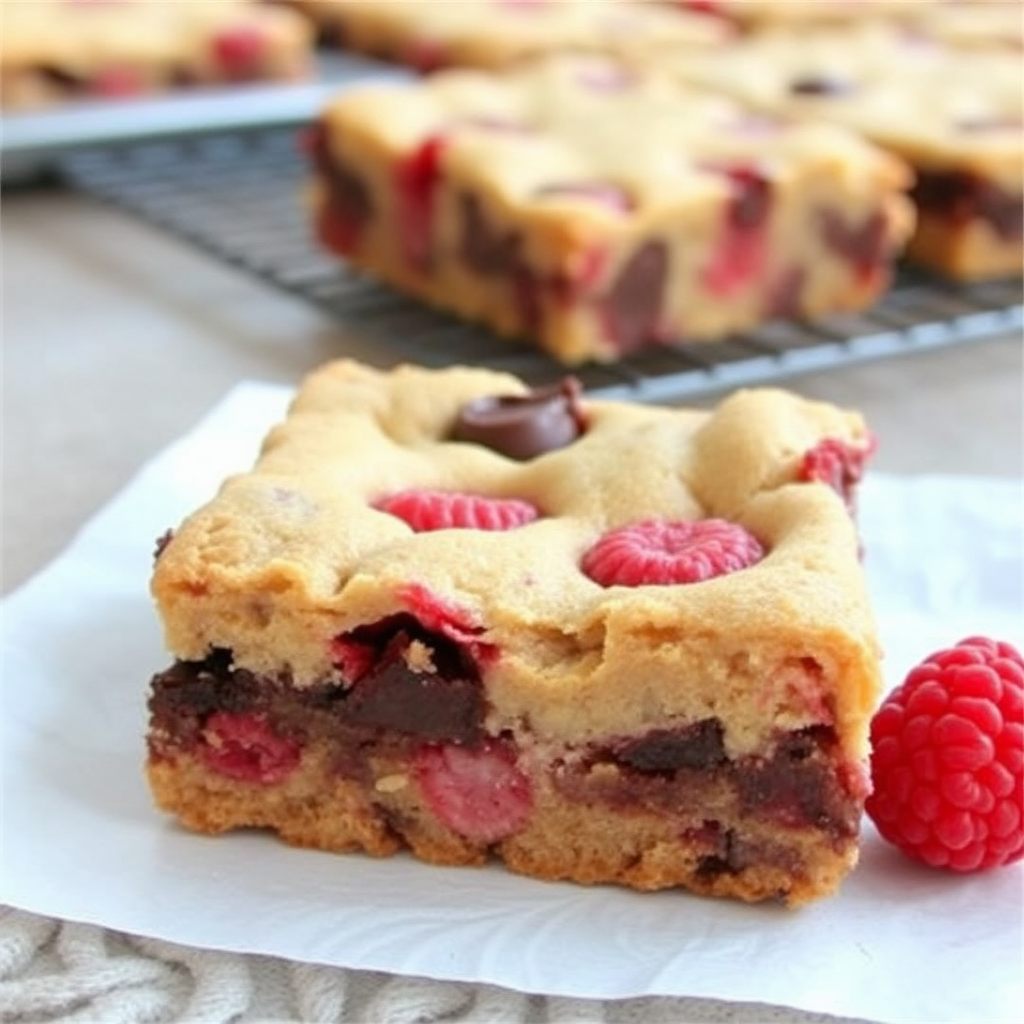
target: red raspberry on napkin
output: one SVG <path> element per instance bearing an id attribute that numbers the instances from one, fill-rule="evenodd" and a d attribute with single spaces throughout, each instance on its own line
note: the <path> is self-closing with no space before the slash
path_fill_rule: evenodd
<path id="1" fill-rule="evenodd" d="M 873 792 L 866 802 L 866 810 L 882 835 L 910 857 L 932 866 L 960 872 L 978 871 L 1011 863 L 1024 857 L 1024 658 L 1011 644 L 975 636 L 930 656 L 911 671 L 902 685 L 887 696 L 871 725 Z"/>

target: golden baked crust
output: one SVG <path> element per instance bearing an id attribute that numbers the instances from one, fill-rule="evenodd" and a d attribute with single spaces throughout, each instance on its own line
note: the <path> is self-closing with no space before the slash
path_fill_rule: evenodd
<path id="1" fill-rule="evenodd" d="M 261 824 L 300 844 L 384 854 L 406 844 L 427 861 L 477 864 L 493 853 L 526 874 L 656 888 L 673 885 L 748 899 L 780 896 L 794 903 L 832 890 L 855 860 L 869 722 L 879 690 L 878 649 L 849 506 L 853 485 L 835 490 L 807 469 L 808 454 L 830 444 L 860 459 L 871 447 L 860 416 L 772 389 L 738 392 L 711 410 L 653 408 L 583 398 L 581 435 L 533 458 L 512 458 L 482 443 L 451 440 L 467 402 L 535 395 L 511 375 L 460 367 L 434 371 L 406 365 L 386 372 L 338 360 L 306 380 L 284 421 L 269 433 L 253 471 L 228 479 L 214 499 L 183 522 L 157 556 L 152 589 L 176 666 L 153 681 L 149 774 L 158 803 L 201 832 Z M 650 519 L 725 520 L 757 537 L 767 554 L 751 567 L 688 585 L 601 585 L 579 568 L 586 549 L 617 527 Z M 512 529 L 433 529 L 419 532 L 379 506 L 389 495 L 408 491 L 525 500 L 541 517 Z M 505 818 L 492 825 L 445 814 L 446 794 L 481 773 L 510 790 Z M 456 714 L 432 715 L 444 700 L 461 701 Z M 387 653 L 398 636 L 403 645 L 400 662 Z M 373 710 L 350 712 L 368 692 Z M 382 663 L 385 683 L 364 683 Z"/>

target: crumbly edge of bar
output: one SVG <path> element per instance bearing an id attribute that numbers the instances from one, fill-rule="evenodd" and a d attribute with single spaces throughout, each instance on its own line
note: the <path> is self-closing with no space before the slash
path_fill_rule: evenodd
<path id="1" fill-rule="evenodd" d="M 312 751 L 302 768 L 280 786 L 269 788 L 224 779 L 190 756 L 149 759 L 147 777 L 157 805 L 192 831 L 211 835 L 246 827 L 267 828 L 291 845 L 334 852 L 389 856 L 406 849 L 423 862 L 439 865 L 478 866 L 497 859 L 514 872 L 539 879 L 590 884 L 610 883 L 646 891 L 675 888 L 752 902 L 774 900 L 795 906 L 833 894 L 857 861 L 858 849 L 854 836 L 838 845 L 817 832 L 751 826 L 744 840 L 772 851 L 761 863 L 754 860 L 737 872 L 724 869 L 697 836 L 690 844 L 678 837 L 678 823 L 652 812 L 609 813 L 607 808 L 568 801 L 549 786 L 539 793 L 531 821 L 519 834 L 491 843 L 471 842 L 442 825 L 424 811 L 413 785 L 392 789 L 337 779 L 327 768 L 328 752 Z"/>

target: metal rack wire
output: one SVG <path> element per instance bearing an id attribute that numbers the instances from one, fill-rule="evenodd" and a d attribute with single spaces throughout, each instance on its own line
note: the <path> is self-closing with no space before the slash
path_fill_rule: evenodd
<path id="1" fill-rule="evenodd" d="M 436 311 L 357 274 L 321 251 L 311 236 L 301 197 L 308 171 L 293 129 L 280 128 L 178 138 L 70 152 L 60 162 L 61 172 L 74 187 L 123 207 L 227 262 L 314 303 L 394 357 L 433 366 L 467 362 L 512 372 L 535 384 L 557 379 L 566 369 L 526 344 L 509 342 Z M 574 371 L 591 393 L 643 401 L 665 401 L 906 354 L 946 345 L 972 343 L 1024 327 L 1024 281 L 1008 280 L 962 287 L 905 269 L 885 299 L 866 313 L 832 317 L 808 325 L 781 321 L 713 345 L 683 344 L 639 353 L 611 366 L 585 366 Z"/>

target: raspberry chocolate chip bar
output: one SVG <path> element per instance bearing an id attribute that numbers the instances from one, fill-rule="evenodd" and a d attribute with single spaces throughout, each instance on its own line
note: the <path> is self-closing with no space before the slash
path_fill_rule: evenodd
<path id="1" fill-rule="evenodd" d="M 1020 273 L 1024 264 L 1022 185 L 1024 170 L 1024 109 L 1020 56 L 1009 48 L 957 47 L 927 34 L 927 20 L 920 27 L 912 31 L 874 24 L 841 31 L 772 32 L 741 41 L 711 58 L 702 55 L 674 62 L 678 75 L 688 83 L 725 92 L 774 116 L 818 121 L 825 120 L 857 132 L 912 166 L 917 180 L 912 192 L 918 225 L 906 252 L 911 261 L 965 281 Z"/>
<path id="2" fill-rule="evenodd" d="M 313 32 L 305 19 L 296 12 L 246 0 L 205 0 L 199 3 L 162 0 L 2 0 L 3 31 L 0 35 L 0 93 L 4 109 L 36 109 L 82 98 L 106 99 L 135 97 L 189 86 L 303 78 L 310 73 Z"/>
<path id="3" fill-rule="evenodd" d="M 670 47 L 677 51 L 719 44 L 733 32 L 725 22 L 655 5 L 639 5 L 622 0 L 464 0 L 458 2 L 406 0 L 299 0 L 298 6 L 314 18 L 323 36 L 351 50 L 394 60 L 425 72 L 457 66 L 497 69 L 551 53 L 639 54 Z"/>
<path id="4" fill-rule="evenodd" d="M 661 0 L 678 5 L 683 9 L 733 20 L 748 30 L 756 30 L 779 25 L 852 24 L 868 19 L 897 19 L 920 15 L 921 10 L 945 2 L 945 0 Z"/>
<path id="5" fill-rule="evenodd" d="M 316 229 L 325 247 L 399 288 L 506 335 L 528 337 L 565 364 L 613 360 L 647 345 L 716 339 L 779 316 L 813 316 L 866 307 L 889 285 L 892 260 L 912 227 L 904 164 L 838 127 L 784 124 L 730 99 L 601 58 L 559 58 L 501 75 L 466 70 L 441 72 L 426 81 L 362 88 L 332 101 L 314 132 L 311 146 L 317 174 L 312 199 Z"/>
<path id="6" fill-rule="evenodd" d="M 433 865 L 479 865 L 492 858 L 533 877 L 799 903 L 832 893 L 855 863 L 866 781 L 867 734 L 879 687 L 879 654 L 850 511 L 873 440 L 858 415 L 775 390 L 739 392 L 711 411 L 646 407 L 587 398 L 571 379 L 532 392 L 515 377 L 479 369 L 399 367 L 387 373 L 342 360 L 325 366 L 304 382 L 285 421 L 270 431 L 254 469 L 228 479 L 216 497 L 160 541 L 152 586 L 174 663 L 151 680 L 148 775 L 157 804 L 200 833 L 263 826 L 296 845 L 385 856 L 404 848 Z"/>

